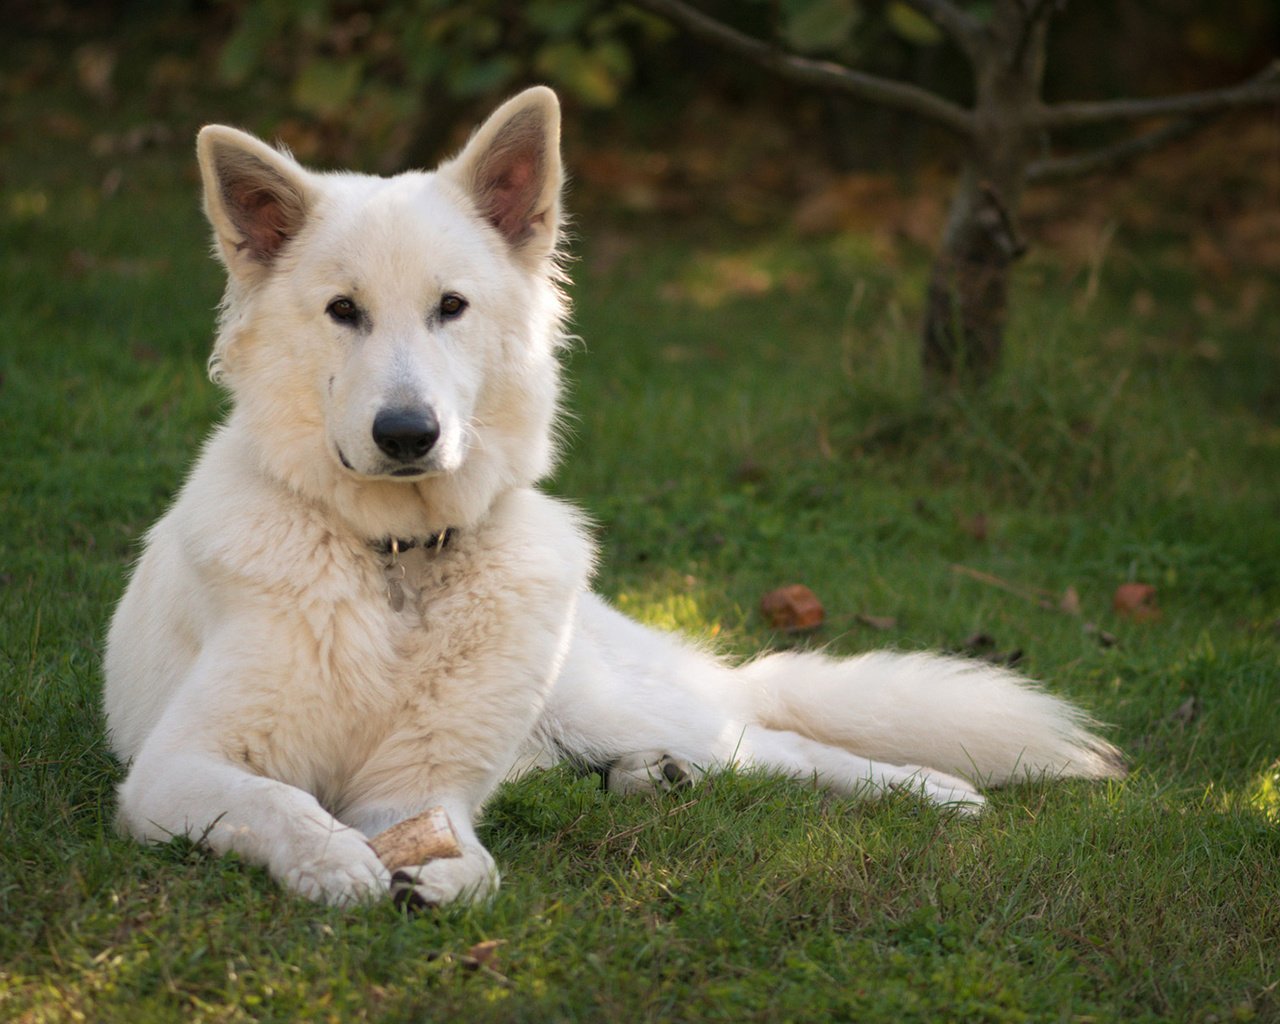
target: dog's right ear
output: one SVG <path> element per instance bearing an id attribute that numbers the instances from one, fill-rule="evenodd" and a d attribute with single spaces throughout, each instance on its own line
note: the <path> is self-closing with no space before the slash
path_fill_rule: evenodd
<path id="1" fill-rule="evenodd" d="M 250 284 L 265 275 L 282 249 L 304 226 L 312 198 L 306 171 L 291 158 L 248 134 L 222 125 L 208 125 L 198 133 L 197 151 L 204 187 L 204 207 L 218 243 L 218 251 L 230 274 Z"/>

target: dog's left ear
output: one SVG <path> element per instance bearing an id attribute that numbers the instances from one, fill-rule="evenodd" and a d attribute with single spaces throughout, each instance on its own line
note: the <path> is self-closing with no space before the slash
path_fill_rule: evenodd
<path id="1" fill-rule="evenodd" d="M 563 175 L 559 149 L 560 111 L 556 94 L 546 87 L 535 87 L 522 92 L 498 108 L 478 130 L 461 153 L 439 169 L 441 174 L 456 181 L 470 195 L 477 209 L 504 238 L 518 256 L 541 261 L 554 252 L 558 238 Z"/>

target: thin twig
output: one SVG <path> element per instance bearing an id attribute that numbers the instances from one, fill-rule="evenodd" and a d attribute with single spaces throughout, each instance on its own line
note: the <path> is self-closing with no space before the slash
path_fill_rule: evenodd
<path id="1" fill-rule="evenodd" d="M 1212 117 L 1206 116 L 1179 118 L 1160 127 L 1126 140 L 1073 156 L 1037 160 L 1027 166 L 1027 181 L 1033 183 L 1053 182 L 1114 169 L 1191 135 L 1212 123 Z"/>
<path id="2" fill-rule="evenodd" d="M 698 38 L 744 57 L 793 82 L 838 92 L 928 119 L 967 139 L 973 137 L 974 118 L 971 112 L 919 86 L 857 71 L 832 62 L 814 60 L 787 53 L 776 47 L 741 32 L 677 0 L 630 0 L 634 5 L 664 18 Z"/>
<path id="3" fill-rule="evenodd" d="M 1017 43 L 1008 66 L 1012 71 L 1021 69 L 1033 35 L 1039 27 L 1040 22 L 1062 6 L 1061 0 L 1023 0 L 1020 4 L 1024 14 Z"/>
<path id="4" fill-rule="evenodd" d="M 1031 588 L 1020 585 L 991 574 L 960 564 L 953 564 L 950 569 L 957 574 L 964 575 L 979 582 L 995 587 L 1047 610 L 1061 610 L 1061 602 L 1057 601 L 1051 593 L 1037 588 Z"/>
<path id="5" fill-rule="evenodd" d="M 1026 123 L 1029 128 L 1051 130 L 1074 126 L 1156 117 L 1218 114 L 1226 110 L 1280 103 L 1280 60 L 1276 60 L 1250 79 L 1232 86 L 1171 96 L 1140 99 L 1125 99 L 1091 102 L 1064 102 L 1044 106 L 1029 116 Z"/>

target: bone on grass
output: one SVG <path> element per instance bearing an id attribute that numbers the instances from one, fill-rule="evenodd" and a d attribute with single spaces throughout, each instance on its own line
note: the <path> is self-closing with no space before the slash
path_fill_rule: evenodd
<path id="1" fill-rule="evenodd" d="M 388 870 L 393 872 L 400 868 L 420 865 L 436 859 L 460 857 L 462 852 L 456 832 L 443 807 L 434 807 L 394 825 L 369 840 L 370 845 Z"/>

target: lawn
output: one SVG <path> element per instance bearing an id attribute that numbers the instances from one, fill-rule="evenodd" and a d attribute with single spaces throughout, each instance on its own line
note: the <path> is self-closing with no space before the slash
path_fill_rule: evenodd
<path id="1" fill-rule="evenodd" d="M 1034 784 L 995 793 L 985 817 L 958 821 L 905 800 L 863 807 L 775 779 L 728 775 L 681 795 L 619 800 L 593 780 L 555 771 L 503 788 L 491 803 L 483 832 L 506 878 L 493 904 L 406 918 L 389 904 L 339 911 L 280 892 L 261 871 L 182 842 L 146 851 L 113 834 L 113 789 L 122 774 L 105 747 L 99 701 L 102 634 L 142 535 L 172 494 L 224 400 L 203 372 L 221 280 L 207 252 L 186 136 L 128 145 L 119 125 L 97 128 L 32 117 L 7 138 L 0 165 L 0 500 L 0 1018 L 24 1021 L 569 1020 L 1168 1021 L 1280 1019 L 1280 348 L 1280 288 L 1265 267 L 1207 280 L 1188 259 L 1186 233 L 1119 221 L 1109 245 L 1086 267 L 1042 251 L 1019 271 L 1005 371 L 984 395 L 924 398 L 913 355 L 927 254 L 851 232 L 831 237 L 593 214 L 576 224 L 567 459 L 548 487 L 590 511 L 603 544 L 599 589 L 641 619 L 706 637 L 731 655 L 788 646 L 974 649 L 1009 658 L 1092 709 L 1131 758 L 1130 778 L 1110 785 Z M 808 584 L 827 606 L 827 626 L 804 638 L 772 633 L 756 609 L 765 590 L 794 581 Z M 1118 615 L 1111 598 L 1126 581 L 1155 586 L 1158 617 Z"/>

